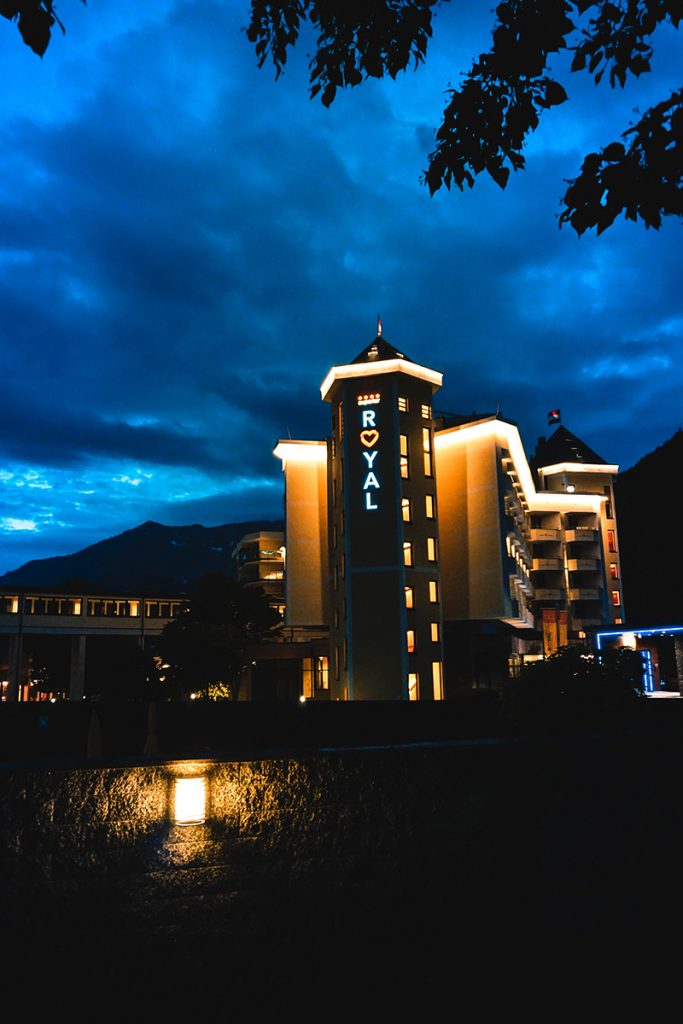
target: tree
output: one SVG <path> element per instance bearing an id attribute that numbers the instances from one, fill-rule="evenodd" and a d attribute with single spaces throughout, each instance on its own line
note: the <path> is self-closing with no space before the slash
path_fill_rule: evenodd
<path id="1" fill-rule="evenodd" d="M 449 98 L 423 180 L 432 195 L 443 186 L 471 187 L 484 171 L 504 190 L 511 172 L 525 168 L 524 145 L 545 110 L 567 102 L 567 92 L 550 70 L 548 58 L 563 51 L 573 54 L 569 72 L 590 74 L 598 85 L 604 78 L 613 88 L 650 70 L 653 33 L 661 24 L 680 25 L 680 0 L 502 0 L 495 9 L 490 50 L 475 60 L 458 89 L 447 89 Z M 246 36 L 255 46 L 259 67 L 270 58 L 279 77 L 306 21 L 318 35 L 310 62 L 310 95 L 329 107 L 340 88 L 357 86 L 369 78 L 395 77 L 412 65 L 417 69 L 426 59 L 434 11 L 448 0 L 251 0 L 251 16 Z M 646 111 L 636 123 L 622 129 L 620 138 L 587 155 L 576 178 L 568 179 L 558 223 L 568 223 L 580 234 L 592 227 L 600 234 L 620 215 L 658 229 L 663 216 L 683 216 L 683 90 L 677 90 Z M 24 41 L 41 56 L 45 52 L 56 17 L 52 0 L 0 0 L 0 13 L 17 22 Z"/>
<path id="2" fill-rule="evenodd" d="M 248 663 L 248 643 L 259 639 L 279 622 L 279 616 L 269 605 L 266 597 L 260 589 L 245 587 L 221 573 L 207 575 L 201 580 L 197 589 L 182 608 L 179 616 L 165 627 L 158 641 L 158 652 L 163 690 L 170 696 L 184 696 L 198 692 L 207 697 L 229 697 L 237 699 L 240 675 Z"/>
<path id="3" fill-rule="evenodd" d="M 541 661 L 531 663 L 524 668 L 517 678 L 511 680 L 504 694 L 505 707 L 512 712 L 557 711 L 564 713 L 573 710 L 614 710 L 631 705 L 643 695 L 642 664 L 639 652 L 626 648 L 616 648 L 597 653 L 578 646 L 567 646 Z"/>

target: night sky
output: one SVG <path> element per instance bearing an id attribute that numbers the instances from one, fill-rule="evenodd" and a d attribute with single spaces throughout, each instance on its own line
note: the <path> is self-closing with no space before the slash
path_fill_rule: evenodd
<path id="1" fill-rule="evenodd" d="M 0 363 L 2 375 L 0 486 L 0 574 L 33 559 L 72 552 L 151 519 L 168 525 L 213 524 L 282 516 L 283 477 L 272 450 L 278 439 L 325 437 L 330 407 L 320 401 L 319 386 L 331 365 L 347 362 L 374 338 L 380 313 L 386 338 L 413 359 L 445 374 L 435 410 L 496 412 L 518 423 L 528 452 L 547 429 L 546 412 L 559 406 L 564 425 L 624 470 L 683 426 L 683 253 L 680 223 L 668 220 L 658 232 L 621 220 L 601 237 L 557 227 L 564 179 L 577 176 L 584 153 L 613 141 L 635 116 L 679 85 L 680 39 L 674 30 L 658 31 L 653 72 L 617 91 L 568 72 L 566 54 L 556 61 L 571 102 L 547 112 L 527 148 L 527 171 L 512 175 L 505 192 L 483 177 L 471 191 L 430 195 L 420 180 L 447 97 L 445 92 L 489 45 L 492 4 L 447 5 L 437 13 L 427 64 L 417 72 L 340 93 L 329 110 L 308 97 L 306 42 L 301 40 L 279 82 L 268 65 L 261 70 L 244 32 L 249 8 L 244 2 L 97 0 L 63 0 L 59 10 L 68 34 L 56 32 L 42 61 L 22 44 L 15 25 L 0 19 L 3 100 L 0 118 Z"/>

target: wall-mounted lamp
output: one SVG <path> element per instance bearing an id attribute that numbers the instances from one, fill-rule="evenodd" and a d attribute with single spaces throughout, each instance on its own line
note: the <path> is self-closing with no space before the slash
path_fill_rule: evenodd
<path id="1" fill-rule="evenodd" d="M 205 776 L 193 776 L 195 777 L 177 778 L 174 785 L 174 822 L 179 825 L 191 825 L 203 823 L 206 819 L 207 789 L 207 780 Z"/>

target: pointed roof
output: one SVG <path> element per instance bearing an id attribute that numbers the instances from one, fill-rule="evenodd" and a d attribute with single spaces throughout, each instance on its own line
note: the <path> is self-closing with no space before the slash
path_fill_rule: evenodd
<path id="1" fill-rule="evenodd" d="M 379 332 L 374 340 L 365 348 L 361 352 L 356 358 L 352 360 L 352 364 L 375 362 L 390 359 L 406 359 L 406 356 L 387 341 Z"/>
<path id="2" fill-rule="evenodd" d="M 548 439 L 540 438 L 532 462 L 534 468 L 541 468 L 562 463 L 574 463 L 594 465 L 607 465 L 606 461 L 565 427 L 560 425 Z"/>

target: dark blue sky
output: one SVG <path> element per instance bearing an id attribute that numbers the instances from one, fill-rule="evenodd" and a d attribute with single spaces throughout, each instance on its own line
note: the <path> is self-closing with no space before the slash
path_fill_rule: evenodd
<path id="1" fill-rule="evenodd" d="M 653 73 L 617 92 L 566 72 L 567 56 L 557 62 L 572 102 L 548 112 L 527 148 L 527 171 L 512 176 L 505 192 L 483 179 L 470 192 L 430 194 L 419 182 L 446 99 L 445 91 L 488 45 L 492 17 L 489 3 L 442 7 L 437 15 L 427 65 L 395 82 L 370 83 L 338 96 L 329 111 L 307 97 L 306 46 L 301 44 L 278 83 L 269 67 L 260 70 L 245 35 L 246 3 L 160 0 L 80 3 L 62 0 L 67 35 L 56 34 L 42 62 L 20 43 L 16 27 L 2 19 L 0 34 L 4 102 L 0 114 L 0 357 L 3 387 L 0 475 L 0 574 L 34 558 L 65 554 L 151 519 L 167 524 L 213 524 L 282 515 L 282 475 L 272 450 L 279 437 L 323 437 L 328 431 L 328 407 L 320 401 L 319 385 L 331 365 L 351 360 L 373 336 L 380 312 L 386 338 L 415 360 L 445 373 L 434 408 L 456 412 L 496 411 L 518 422 L 528 451 L 546 430 L 546 412 L 560 406 L 564 424 L 608 460 L 627 468 L 683 426 L 683 265 L 680 223 L 667 221 L 659 232 L 621 221 L 599 238 L 556 226 L 564 179 L 577 175 L 584 154 L 616 138 L 635 115 L 679 85 L 680 37 L 672 30 L 658 32 Z"/>

